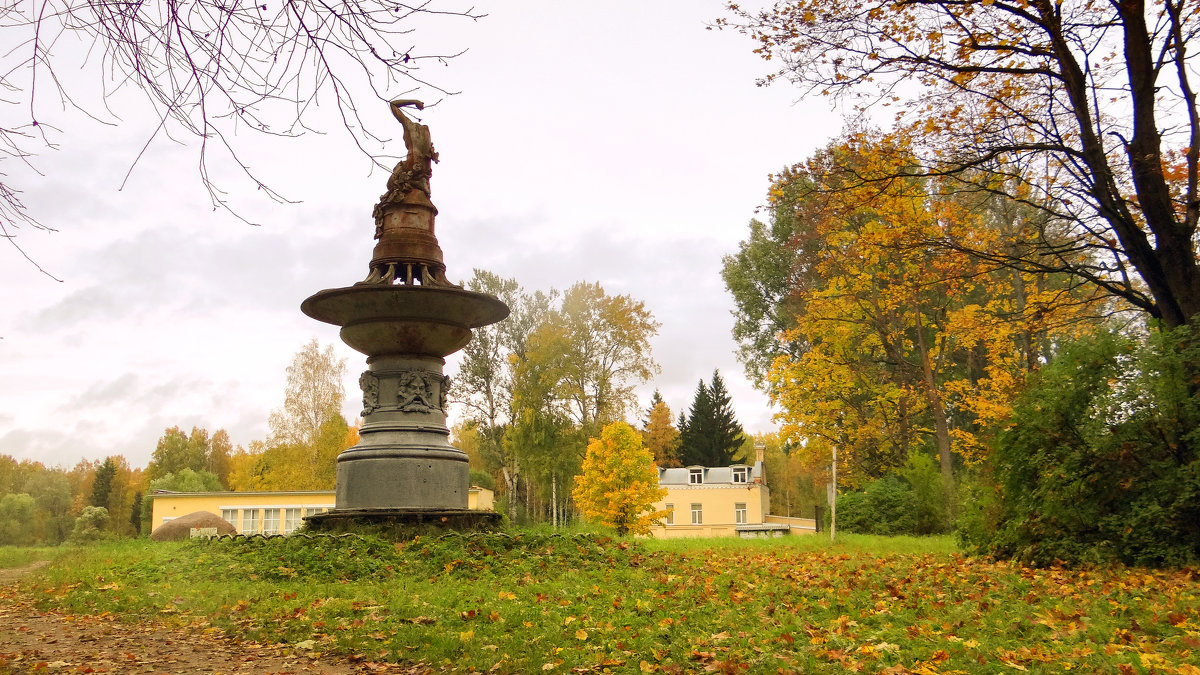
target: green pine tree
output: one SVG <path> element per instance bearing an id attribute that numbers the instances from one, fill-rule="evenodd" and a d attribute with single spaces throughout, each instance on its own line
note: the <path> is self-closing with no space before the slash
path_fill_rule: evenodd
<path id="1" fill-rule="evenodd" d="M 745 441 L 743 428 L 737 420 L 732 405 L 730 396 L 718 371 L 714 371 L 712 380 L 709 386 L 709 397 L 713 412 L 713 418 L 711 434 L 711 459 L 715 462 L 711 466 L 727 465 L 736 461 L 738 453 Z"/>
<path id="2" fill-rule="evenodd" d="M 89 501 L 90 506 L 107 507 L 112 486 L 118 468 L 112 457 L 109 457 L 97 468 Z"/>
<path id="3" fill-rule="evenodd" d="M 660 391 L 657 389 L 653 392 L 651 400 L 648 406 L 645 410 L 645 414 L 641 421 L 641 425 L 643 431 L 649 426 L 651 417 L 656 406 L 665 402 L 662 397 Z"/>
<path id="4" fill-rule="evenodd" d="M 700 380 L 692 405 L 685 420 L 681 418 L 680 427 L 681 438 L 680 459 L 682 465 L 727 466 L 735 461 L 735 456 L 744 441 L 742 427 L 737 421 L 732 408 L 730 397 L 718 371 L 714 371 L 711 383 L 707 385 Z"/>

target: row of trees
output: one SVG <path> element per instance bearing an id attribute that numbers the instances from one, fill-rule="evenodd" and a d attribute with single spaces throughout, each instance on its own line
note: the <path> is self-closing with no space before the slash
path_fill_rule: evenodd
<path id="1" fill-rule="evenodd" d="M 298 351 L 287 371 L 287 386 L 282 407 L 270 414 L 268 439 L 235 448 L 226 430 L 209 431 L 195 426 L 188 432 L 177 426 L 164 430 L 145 469 L 131 467 L 124 457 L 112 456 L 99 460 L 82 460 L 73 469 L 49 468 L 38 462 L 0 455 L 0 543 L 61 543 L 79 531 L 93 537 L 97 530 L 111 536 L 135 536 L 149 530 L 153 491 L 279 490 L 334 489 L 337 454 L 357 442 L 357 431 L 342 417 L 344 363 L 329 346 L 323 350 L 315 339 Z"/>
<path id="2" fill-rule="evenodd" d="M 1193 432 L 1198 414 L 1195 328 L 1186 326 L 1152 335 L 1134 307 L 1065 271 L 1021 271 L 943 243 L 948 239 L 1003 250 L 1038 247 L 1025 224 L 1036 215 L 1014 200 L 953 193 L 931 177 L 898 175 L 898 165 L 916 165 L 908 149 L 883 134 L 853 133 L 775 179 L 771 188 L 772 223 L 752 222 L 751 235 L 725 262 L 725 280 L 741 310 L 737 328 L 746 365 L 779 406 L 786 442 L 806 458 L 806 474 L 820 475 L 837 449 L 842 487 L 865 490 L 838 499 L 842 522 L 871 532 L 944 532 L 960 514 L 960 533 L 981 550 L 1038 561 L 1118 559 L 1145 564 L 1183 564 L 1200 554 L 1200 536 L 1192 494 L 1197 494 Z M 924 460 L 935 458 L 942 477 L 931 485 Z M 1115 340 L 1133 358 L 1112 350 Z M 1066 386 L 1057 371 L 1073 372 Z M 1134 377 L 1115 377 L 1123 367 Z"/>
<path id="3" fill-rule="evenodd" d="M 472 466 L 493 477 L 482 481 L 495 484 L 509 518 L 558 521 L 577 511 L 573 502 L 574 477 L 580 474 L 590 439 L 600 439 L 602 428 L 631 416 L 636 405 L 635 387 L 649 380 L 659 369 L 651 354 L 650 341 L 659 326 L 642 302 L 625 295 L 609 295 L 599 284 L 579 282 L 564 292 L 525 292 L 516 281 L 477 269 L 466 288 L 492 294 L 506 302 L 513 312 L 508 320 L 479 330 L 465 350 L 458 374 L 454 379 L 453 396 L 465 408 L 464 422 L 454 429 L 455 442 L 471 456 Z M 657 391 L 643 417 L 640 442 L 659 466 L 728 465 L 743 447 L 744 439 L 721 375 L 715 371 L 709 383 L 699 382 L 691 408 L 674 423 L 671 410 Z"/>
<path id="4" fill-rule="evenodd" d="M 743 448 L 746 438 L 733 410 L 732 402 L 719 371 L 715 370 L 709 383 L 699 381 L 690 407 L 686 413 L 680 412 L 677 423 L 673 423 L 671 411 L 658 390 L 654 392 L 642 423 L 643 441 L 658 467 L 703 466 L 726 466 L 739 459 L 745 459 Z"/>
<path id="5" fill-rule="evenodd" d="M 660 370 L 651 355 L 650 340 L 660 327 L 643 303 L 627 295 L 610 295 L 597 283 L 578 282 L 564 292 L 525 292 L 515 280 L 502 278 L 488 271 L 476 270 L 466 285 L 469 290 L 493 294 L 512 309 L 508 320 L 478 330 L 465 350 L 453 387 L 452 397 L 464 406 L 464 423 L 455 429 L 456 443 L 471 456 L 472 464 L 499 478 L 497 485 L 509 517 L 560 520 L 575 512 L 569 497 L 573 477 L 579 473 L 588 439 L 597 436 L 604 425 L 625 418 L 637 401 L 633 390 Z"/>
<path id="6" fill-rule="evenodd" d="M 144 491 L 144 470 L 131 468 L 122 457 L 109 457 L 102 461 L 80 461 L 72 469 L 48 468 L 39 462 L 0 455 L 0 544 L 58 543 L 66 540 L 73 532 L 77 518 L 86 508 L 102 508 L 126 516 L 111 520 L 109 526 L 115 532 L 128 535 L 137 533 L 141 521 L 130 517 L 140 505 Z"/>

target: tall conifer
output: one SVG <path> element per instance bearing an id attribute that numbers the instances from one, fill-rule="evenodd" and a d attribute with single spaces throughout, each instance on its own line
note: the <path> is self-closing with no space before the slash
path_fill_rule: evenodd
<path id="1" fill-rule="evenodd" d="M 110 456 L 97 468 L 89 501 L 90 506 L 103 507 L 108 508 L 109 497 L 117 470 L 117 466 L 115 460 Z"/>
<path id="2" fill-rule="evenodd" d="M 711 384 L 706 385 L 702 379 L 698 384 L 694 399 L 686 420 L 680 424 L 681 437 L 680 460 L 683 465 L 726 466 L 732 463 L 743 442 L 743 431 L 734 414 L 728 392 L 718 371 L 714 371 Z"/>

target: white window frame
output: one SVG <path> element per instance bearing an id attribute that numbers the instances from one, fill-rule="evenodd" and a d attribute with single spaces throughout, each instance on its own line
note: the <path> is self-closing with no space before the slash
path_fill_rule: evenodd
<path id="1" fill-rule="evenodd" d="M 239 516 L 239 509 L 235 508 L 220 508 L 221 517 L 232 525 L 236 526 Z"/>
<path id="2" fill-rule="evenodd" d="M 703 484 L 703 469 L 697 468 L 689 469 L 689 484 L 694 485 Z"/>
<path id="3" fill-rule="evenodd" d="M 263 534 L 280 534 L 280 524 L 281 509 L 277 508 L 265 508 L 263 511 L 263 523 L 262 528 Z"/>
<path id="4" fill-rule="evenodd" d="M 247 509 L 242 509 L 242 525 L 240 529 L 240 534 L 254 534 L 260 532 L 260 509 L 256 508 L 249 508 Z"/>
<path id="5" fill-rule="evenodd" d="M 292 533 L 302 525 L 301 510 L 299 507 L 290 507 L 284 509 L 283 520 L 283 534 L 287 535 Z"/>
<path id="6" fill-rule="evenodd" d="M 732 470 L 732 476 L 731 478 L 733 483 L 748 483 L 748 468 L 744 467 L 734 467 Z"/>
<path id="7" fill-rule="evenodd" d="M 746 524 L 748 512 L 746 503 L 735 503 L 734 507 L 735 524 Z"/>
<path id="8" fill-rule="evenodd" d="M 669 503 L 664 505 L 664 510 L 668 513 L 665 517 L 665 525 L 674 525 L 674 505 Z"/>
<path id="9" fill-rule="evenodd" d="M 691 503 L 691 525 L 703 525 L 702 507 L 702 503 Z"/>

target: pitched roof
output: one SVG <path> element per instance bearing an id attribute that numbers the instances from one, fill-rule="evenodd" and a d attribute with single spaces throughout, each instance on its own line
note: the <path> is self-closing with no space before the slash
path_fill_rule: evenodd
<path id="1" fill-rule="evenodd" d="M 733 469 L 738 468 L 749 469 L 748 483 L 761 481 L 763 474 L 763 462 L 756 462 L 753 466 L 742 464 L 738 464 L 722 467 L 707 467 L 697 466 L 673 468 L 659 468 L 659 485 L 693 485 L 690 480 L 691 470 L 698 469 L 703 472 L 702 485 L 745 485 L 746 483 L 733 483 Z"/>

